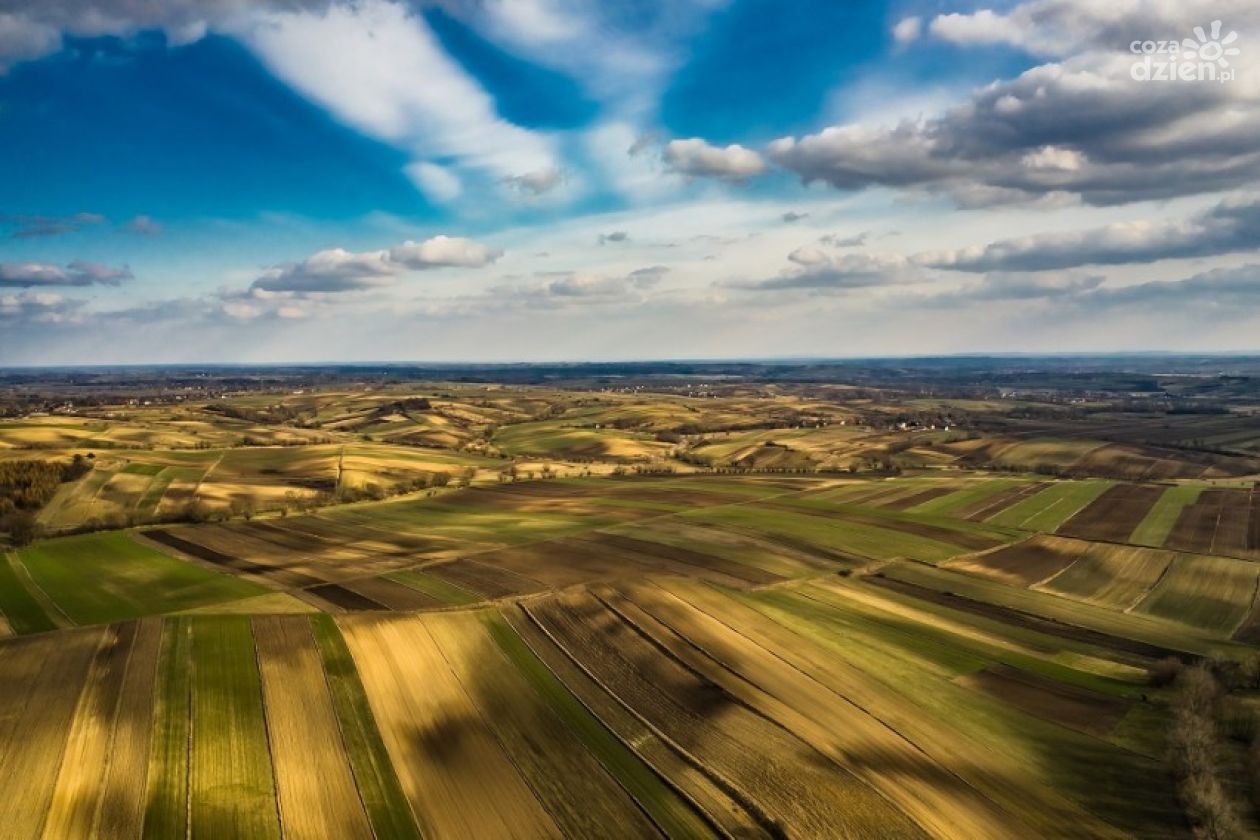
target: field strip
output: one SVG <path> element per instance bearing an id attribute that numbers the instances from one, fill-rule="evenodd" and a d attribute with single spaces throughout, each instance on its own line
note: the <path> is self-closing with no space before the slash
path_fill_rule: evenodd
<path id="1" fill-rule="evenodd" d="M 23 587 L 40 606 L 45 615 L 59 628 L 64 628 L 76 626 L 72 620 L 38 583 L 17 554 L 9 555 L 10 563 L 18 580 Z"/>
<path id="2" fill-rule="evenodd" d="M 106 628 L 91 665 L 67 739 L 67 744 L 45 823 L 43 836 L 49 840 L 89 837 L 101 793 L 101 785 L 109 758 L 109 748 L 127 664 L 136 630 L 134 622 Z"/>
<path id="3" fill-rule="evenodd" d="M 775 654 L 874 715 L 893 731 L 941 764 L 1024 827 L 1015 829 L 1011 836 L 1057 836 L 1069 825 L 1078 834 L 1105 836 L 1117 834 L 1052 785 L 1028 782 L 1027 756 L 1009 755 L 959 729 L 953 717 L 956 708 L 948 697 L 906 695 L 903 668 L 875 670 L 885 663 L 892 665 L 885 653 L 870 651 L 859 641 L 854 643 L 867 657 L 853 655 L 844 629 L 821 627 L 817 616 L 794 605 L 763 603 L 744 596 L 735 601 L 713 592 L 703 596 L 709 609 L 720 605 L 729 617 L 728 626 L 746 634 Z M 783 594 L 804 599 L 818 614 L 830 618 L 836 611 L 826 598 L 846 599 L 857 593 L 849 586 L 833 589 L 828 583 L 817 599 L 805 592 Z M 936 678 L 942 690 L 950 691 L 951 677 L 943 675 Z"/>
<path id="4" fill-rule="evenodd" d="M 504 752 L 423 626 L 414 617 L 369 617 L 346 620 L 341 624 L 384 741 L 425 836 L 519 836 L 558 837 L 560 832 Z M 495 797 L 486 797 L 486 790 L 495 790 Z"/>
<path id="5" fill-rule="evenodd" d="M 251 619 L 257 650 L 273 764 L 284 836 L 296 840 L 319 840 L 324 837 L 351 838 L 372 838 L 372 833 L 355 785 L 309 622 L 305 616 L 259 616 Z"/>
<path id="6" fill-rule="evenodd" d="M 711 511 L 716 509 L 750 505 L 763 501 L 804 494 L 815 488 L 795 488 L 784 492 L 725 502 L 646 516 L 631 521 L 605 525 L 599 525 L 536 540 L 527 540 L 507 545 L 499 544 L 467 552 L 459 552 L 455 558 L 427 558 L 417 563 L 391 571 L 386 574 L 395 574 L 402 571 L 423 570 L 427 566 L 444 560 L 463 559 L 476 559 L 479 555 L 492 553 L 503 549 L 545 545 L 558 542 L 580 534 L 596 532 L 613 531 L 622 528 L 634 528 L 642 524 L 665 519 L 685 517 L 697 510 Z M 338 578 L 338 583 L 348 583 L 362 578 L 379 577 L 380 572 Z"/>
<path id="7" fill-rule="evenodd" d="M 592 667 L 615 681 L 616 692 L 694 752 L 695 756 L 742 791 L 760 815 L 764 825 L 789 824 L 808 834 L 844 837 L 923 837 L 922 831 L 914 822 L 845 769 L 835 764 L 786 728 L 754 709 L 747 701 L 705 677 L 667 651 L 661 642 L 608 608 L 592 594 L 566 594 L 556 599 L 558 627 L 572 627 L 583 635 L 573 637 Z"/>
<path id="8" fill-rule="evenodd" d="M 54 794 L 90 670 L 107 634 L 105 628 L 7 642 L 0 650 L 0 664 L 7 690 L 0 692 L 0 782 L 4 783 L 5 796 L 0 798 L 0 824 L 7 836 L 18 838 L 40 837 Z"/>
<path id="9" fill-rule="evenodd" d="M 705 611 L 662 589 L 654 599 L 646 588 L 635 588 L 636 600 L 617 599 L 613 608 L 652 617 L 693 647 L 695 655 L 675 645 L 670 647 L 728 689 L 865 783 L 930 833 L 946 837 L 965 825 L 969 837 L 1009 837 L 1020 825 L 1012 816 L 870 712 Z"/>
<path id="10" fill-rule="evenodd" d="M 14 632 L 20 634 L 34 633 L 57 629 L 60 625 L 49 616 L 38 599 L 31 594 L 22 583 L 16 568 L 16 559 L 13 555 L 7 553 L 0 555 L 0 610 L 5 616 L 7 623 Z"/>
<path id="11" fill-rule="evenodd" d="M 150 618 L 136 622 L 136 635 L 128 660 L 109 749 L 109 757 L 93 825 L 93 837 L 134 837 L 142 834 L 156 680 L 163 626 L 162 619 Z"/>
<path id="12" fill-rule="evenodd" d="M 487 627 L 503 655 L 521 675 L 564 725 L 604 767 L 666 837 L 712 837 L 712 830 L 693 810 L 691 806 L 640 757 L 625 744 L 574 695 L 535 653 L 500 612 L 486 618 Z"/>
<path id="13" fill-rule="evenodd" d="M 383 742 L 349 651 L 332 617 L 319 613 L 308 618 L 321 658 L 325 679 L 360 796 L 376 837 L 394 840 L 421 840 L 414 816 Z"/>
<path id="14" fill-rule="evenodd" d="M 620 698 L 615 695 L 562 645 L 556 637 L 524 606 L 518 603 L 515 608 L 503 607 L 508 622 L 533 653 L 579 703 L 674 791 L 692 805 L 698 814 L 724 838 L 762 831 L 755 815 L 704 766 L 682 747 L 671 740 Z M 702 830 L 693 836 L 704 836 Z"/>
<path id="15" fill-rule="evenodd" d="M 611 826 L 631 836 L 652 836 L 657 830 L 635 802 L 554 713 L 507 658 L 491 636 L 487 621 L 497 619 L 497 613 L 476 612 L 427 614 L 420 620 L 435 642 L 454 675 L 472 699 L 500 745 L 565 837 L 597 836 Z"/>
<path id="16" fill-rule="evenodd" d="M 238 616 L 192 618 L 192 655 L 194 663 L 192 685 L 193 745 L 190 766 L 190 830 L 194 837 L 219 837 L 280 838 L 280 829 L 257 660 L 248 617 Z"/>
<path id="17" fill-rule="evenodd" d="M 214 471 L 221 463 L 229 450 L 225 448 L 220 451 L 219 457 L 208 467 L 202 472 L 198 480 L 194 486 L 190 495 L 190 501 L 195 500 L 203 485 Z"/>
<path id="18" fill-rule="evenodd" d="M 584 628 L 559 613 L 552 598 L 521 608 L 531 627 L 535 628 L 564 658 L 552 668 L 571 667 L 594 687 L 593 693 L 583 695 L 592 708 L 605 698 L 613 702 L 600 711 L 601 719 L 619 721 L 618 729 L 623 742 L 644 750 L 658 741 L 664 748 L 653 760 L 653 765 L 687 792 L 698 807 L 719 825 L 726 836 L 738 837 L 773 833 L 774 820 L 734 782 L 710 763 L 706 762 L 659 724 L 615 689 L 609 677 L 595 672 L 593 664 L 582 660 L 578 654 Z M 641 734 L 621 727 L 623 721 L 643 730 Z"/>
<path id="19" fill-rule="evenodd" d="M 190 762 L 192 746 L 191 694 L 192 689 L 191 662 L 191 620 L 181 618 L 163 620 L 152 727 L 153 737 L 150 750 L 144 816 L 144 836 L 177 838 L 187 836 L 190 802 Z"/>

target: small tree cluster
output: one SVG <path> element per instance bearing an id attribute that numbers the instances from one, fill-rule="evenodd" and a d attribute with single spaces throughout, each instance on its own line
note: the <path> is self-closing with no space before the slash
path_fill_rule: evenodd
<path id="1" fill-rule="evenodd" d="M 1243 824 L 1235 805 L 1221 784 L 1217 763 L 1219 744 L 1218 723 L 1222 698 L 1221 688 L 1208 663 L 1201 663 L 1191 667 L 1183 668 L 1176 678 L 1176 696 L 1172 726 L 1169 733 L 1169 746 L 1171 763 L 1178 782 L 1178 791 L 1186 812 L 1199 836 L 1213 840 L 1230 840 L 1244 836 Z"/>

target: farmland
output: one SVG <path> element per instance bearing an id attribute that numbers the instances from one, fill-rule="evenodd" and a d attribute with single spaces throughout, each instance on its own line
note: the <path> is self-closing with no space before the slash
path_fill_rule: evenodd
<path id="1" fill-rule="evenodd" d="M 10 837 L 381 837 L 618 836 L 723 837 L 1194 837 L 1166 740 L 1181 695 L 1159 672 L 1210 662 L 1232 716 L 1252 708 L 1260 629 L 1260 504 L 1243 467 L 1151 469 L 1117 457 L 1117 444 L 1030 434 L 1014 447 L 925 427 L 911 434 L 888 424 L 889 403 L 827 400 L 811 393 L 564 391 L 550 387 L 441 384 L 417 391 L 332 389 L 119 408 L 120 418 L 33 417 L 4 424 L 5 458 L 92 456 L 92 470 L 61 485 L 38 514 L 44 531 L 0 554 L 0 777 L 13 793 L 0 808 Z M 1219 745 L 1233 809 L 1251 827 L 1249 743 L 1242 734 Z M 904 411 L 991 410 L 998 402 L 917 400 Z M 1076 474 L 1092 458 L 1126 466 Z M 201 516 L 162 515 L 195 502 Z M 1073 469 L 1029 469 L 1053 460 Z"/>

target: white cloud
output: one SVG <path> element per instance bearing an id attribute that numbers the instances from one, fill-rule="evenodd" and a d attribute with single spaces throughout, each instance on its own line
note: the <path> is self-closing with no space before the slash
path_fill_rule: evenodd
<path id="1" fill-rule="evenodd" d="M 479 268 L 494 262 L 502 252 L 467 238 L 440 235 L 421 242 L 408 241 L 391 249 L 362 252 L 352 252 L 339 248 L 320 251 L 304 260 L 273 266 L 261 274 L 251 286 L 251 292 L 266 293 L 327 294 L 355 291 L 390 285 L 395 277 L 401 273 L 446 267 Z"/>
<path id="2" fill-rule="evenodd" d="M 832 257 L 809 245 L 792 251 L 788 258 L 799 267 L 783 270 L 776 276 L 766 279 L 751 281 L 735 281 L 728 283 L 728 287 L 752 291 L 771 291 L 804 290 L 820 293 L 841 292 L 879 287 L 919 280 L 922 274 L 916 265 L 902 255 L 889 253 L 858 253 Z"/>
<path id="3" fill-rule="evenodd" d="M 930 22 L 929 31 L 934 37 L 961 44 L 1019 43 L 1021 33 L 1020 28 L 1011 18 L 983 9 L 971 14 L 960 14 L 954 13 L 939 15 Z"/>
<path id="4" fill-rule="evenodd" d="M 58 29 L 9 13 L 0 13 L 0 75 L 4 75 L 9 67 L 21 61 L 34 59 L 56 51 L 61 47 L 61 37 Z"/>
<path id="5" fill-rule="evenodd" d="M 522 174 L 508 177 L 502 179 L 505 184 L 523 194 L 538 196 L 551 192 L 564 181 L 564 174 L 558 167 L 550 166 Z"/>
<path id="6" fill-rule="evenodd" d="M 162 232 L 162 225 L 148 215 L 141 214 L 134 217 L 126 223 L 126 229 L 130 232 L 141 235 L 156 235 Z"/>
<path id="7" fill-rule="evenodd" d="M 1022 48 L 1041 55 L 1060 56 L 1078 54 L 1089 49 L 1126 50 L 1133 40 L 1178 40 L 1192 35 L 1192 28 L 1222 19 L 1229 27 L 1240 30 L 1260 25 L 1260 8 L 1251 0 L 1178 0 L 1174 2 L 1140 2 L 1133 0 L 1106 3 L 1095 0 L 1028 0 L 1001 14 L 986 8 L 967 14 L 953 13 L 939 15 L 930 22 L 928 31 L 932 37 L 962 45 L 1005 44 Z"/>
<path id="8" fill-rule="evenodd" d="M 631 201 L 640 202 L 663 199 L 676 192 L 684 182 L 679 176 L 664 170 L 659 152 L 659 141 L 653 133 L 641 131 L 633 123 L 623 120 L 611 120 L 599 124 L 586 131 L 583 137 L 586 154 L 595 164 L 607 187 Z"/>
<path id="9" fill-rule="evenodd" d="M 401 4 L 379 0 L 364 0 L 353 5 L 336 4 L 318 11 L 274 11 L 257 15 L 240 25 L 240 36 L 278 77 L 360 131 L 410 151 L 419 158 L 438 156 L 456 159 L 462 165 L 501 180 L 556 166 L 553 140 L 510 123 L 497 114 L 493 100 L 469 74 L 445 53 L 429 25 Z"/>
<path id="10" fill-rule="evenodd" d="M 711 177 L 734 182 L 741 182 L 765 172 L 767 167 L 760 154 L 737 144 L 721 147 L 712 145 L 699 138 L 671 140 L 666 144 L 663 157 L 666 164 L 675 172 L 689 176 Z"/>
<path id="11" fill-rule="evenodd" d="M 113 268 L 99 263 L 81 260 L 76 260 L 64 266 L 43 262 L 0 262 L 0 288 L 77 287 L 96 285 L 118 286 L 121 281 L 133 279 L 133 274 L 128 267 Z"/>
<path id="12" fill-rule="evenodd" d="M 409 164 L 404 169 L 405 173 L 428 198 L 444 203 L 457 199 L 462 194 L 462 184 L 457 174 L 446 168 L 429 162 L 422 161 Z"/>
<path id="13" fill-rule="evenodd" d="M 934 267 L 964 271 L 1039 271 L 1089 265 L 1112 265 L 1153 262 L 1164 259 L 1211 256 L 1240 251 L 1260 250 L 1260 199 L 1241 196 L 1224 200 L 1213 208 L 1190 218 L 1173 222 L 1158 222 L 1140 219 L 1082 231 L 1035 235 L 964 248 L 918 255 L 917 262 Z"/>
<path id="14" fill-rule="evenodd" d="M 919 38 L 922 30 L 922 19 L 916 16 L 912 16 L 903 19 L 894 26 L 892 32 L 894 40 L 897 44 L 907 44 L 914 41 Z"/>
<path id="15" fill-rule="evenodd" d="M 409 241 L 388 251 L 389 261 L 394 265 L 414 270 L 443 267 L 479 268 L 494 262 L 503 252 L 466 238 L 440 235 L 420 243 Z"/>

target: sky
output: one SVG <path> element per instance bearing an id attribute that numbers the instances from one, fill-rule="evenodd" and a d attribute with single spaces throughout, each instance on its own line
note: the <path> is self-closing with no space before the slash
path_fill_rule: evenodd
<path id="1" fill-rule="evenodd" d="M 0 0 L 0 365 L 406 361 L 557 361 L 1139 351 L 1260 352 L 1260 5 L 1251 0 L 1028 0 L 1024 2 L 745 0 Z"/>

